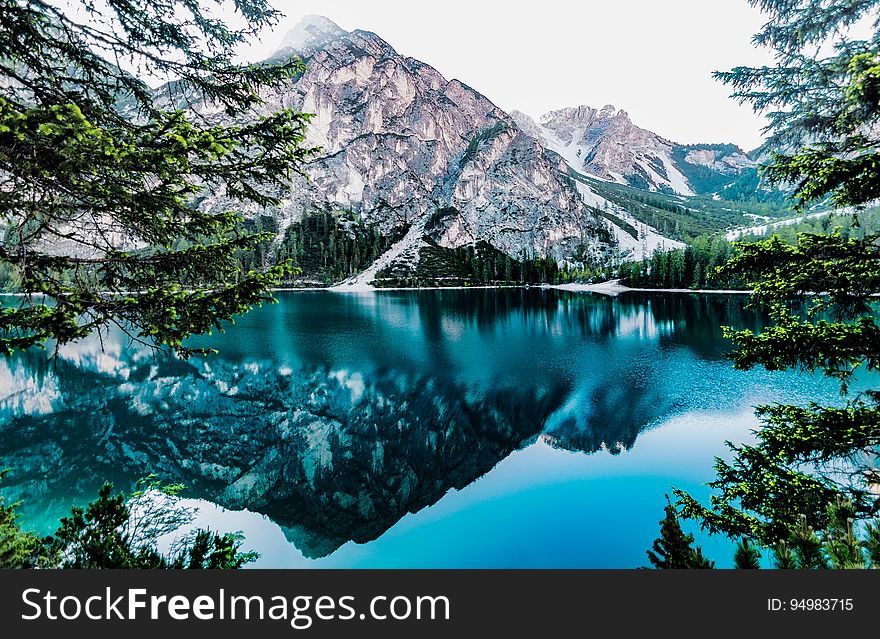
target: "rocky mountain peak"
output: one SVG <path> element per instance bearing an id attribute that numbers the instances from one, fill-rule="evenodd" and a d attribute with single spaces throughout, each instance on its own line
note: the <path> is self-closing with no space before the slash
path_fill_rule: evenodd
<path id="1" fill-rule="evenodd" d="M 334 40 L 347 35 L 349 33 L 326 17 L 317 15 L 306 15 L 284 37 L 278 51 L 290 49 L 304 56 L 313 54 Z"/>
<path id="2" fill-rule="evenodd" d="M 601 118 L 609 118 L 620 115 L 627 116 L 626 111 L 618 111 L 616 107 L 611 104 L 607 104 L 599 111 L 598 116 Z"/>
<path id="3" fill-rule="evenodd" d="M 627 112 L 608 103 L 598 110 L 586 105 L 552 111 L 541 117 L 539 127 L 529 130 L 530 134 L 538 137 L 546 147 L 560 154 L 575 170 L 603 179 L 623 183 L 653 191 L 660 190 L 686 195 L 694 193 L 686 178 L 676 165 L 673 157 L 675 145 L 657 134 L 634 125 Z M 527 120 L 521 127 L 529 129 Z"/>
<path id="4" fill-rule="evenodd" d="M 626 111 L 609 104 L 598 110 L 585 105 L 560 109 L 546 113 L 536 122 L 527 115 L 514 111 L 512 116 L 522 131 L 540 141 L 545 148 L 558 154 L 576 171 L 599 179 L 616 182 L 650 191 L 659 191 L 687 196 L 698 194 L 715 194 L 733 184 L 743 173 L 755 170 L 755 161 L 733 144 L 678 144 L 633 123 Z"/>
<path id="5" fill-rule="evenodd" d="M 558 160 L 546 153 L 537 140 L 521 132 L 510 117 L 484 96 L 456 79 L 447 79 L 430 65 L 400 54 L 377 34 L 361 30 L 345 31 L 325 18 L 307 17 L 289 33 L 278 56 L 296 54 L 306 59 L 305 71 L 292 80 L 264 90 L 262 108 L 268 114 L 287 107 L 313 114 L 307 130 L 307 144 L 321 149 L 303 168 L 308 180 L 297 175 L 278 209 L 266 212 L 277 219 L 282 230 L 308 212 L 347 212 L 389 237 L 403 237 L 364 273 L 363 283 L 374 281 L 380 270 L 418 268 L 422 254 L 484 243 L 516 259 L 550 256 L 562 262 L 586 255 L 597 261 L 614 248 L 606 221 L 584 203 L 579 193 L 560 172 Z M 231 204 L 218 192 L 202 205 L 226 209 Z"/>

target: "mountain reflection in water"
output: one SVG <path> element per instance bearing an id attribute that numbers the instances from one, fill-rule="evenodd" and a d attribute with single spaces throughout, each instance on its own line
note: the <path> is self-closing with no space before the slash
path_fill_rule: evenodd
<path id="1" fill-rule="evenodd" d="M 641 433 L 658 421 L 689 410 L 711 410 L 748 399 L 755 388 L 768 386 L 766 372 L 735 373 L 721 356 L 729 346 L 722 338 L 720 325 L 758 328 L 763 318 L 738 296 L 627 294 L 617 298 L 535 289 L 382 292 L 359 294 L 324 292 L 279 293 L 280 304 L 252 311 L 222 335 L 191 340 L 191 345 L 219 348 L 220 354 L 183 361 L 135 345 L 119 334 L 62 347 L 55 361 L 36 351 L 0 361 L 0 466 L 13 469 L 3 493 L 26 504 L 25 522 L 47 533 L 71 505 L 89 500 L 104 479 L 123 487 L 150 473 L 187 486 L 187 494 L 232 509 L 246 509 L 267 515 L 306 557 L 323 557 L 350 541 L 361 543 L 376 539 L 405 515 L 433 505 L 451 489 L 462 489 L 491 471 L 501 460 L 541 438 L 552 447 L 589 454 L 600 450 L 615 454 L 632 447 Z"/>

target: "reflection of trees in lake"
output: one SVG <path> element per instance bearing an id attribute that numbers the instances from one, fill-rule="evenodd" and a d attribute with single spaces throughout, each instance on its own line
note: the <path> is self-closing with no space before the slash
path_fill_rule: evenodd
<path id="1" fill-rule="evenodd" d="M 230 508 L 247 508 L 270 516 L 307 556 L 323 556 L 349 540 L 374 540 L 404 515 L 435 503 L 451 488 L 463 488 L 544 431 L 552 445 L 586 452 L 632 446 L 644 426 L 674 409 L 675 398 L 660 390 L 651 367 L 607 349 L 616 337 L 667 345 L 684 343 L 706 357 L 717 357 L 717 325 L 738 312 L 725 298 L 630 296 L 613 299 L 532 289 L 488 292 L 462 291 L 382 295 L 371 305 L 329 294 L 324 314 L 313 309 L 315 321 L 338 322 L 333 305 L 340 301 L 356 326 L 365 327 L 373 318 L 382 324 L 371 337 L 358 341 L 340 332 L 348 347 L 328 343 L 334 332 L 299 346 L 299 359 L 307 361 L 317 343 L 325 348 L 313 364 L 294 369 L 278 354 L 263 353 L 257 358 L 224 356 L 185 362 L 122 345 L 118 338 L 105 339 L 105 351 L 96 340 L 66 347 L 56 361 L 47 363 L 43 354 L 27 353 L 0 364 L 0 467 L 12 466 L 11 494 L 43 510 L 47 519 L 88 498 L 105 478 L 124 485 L 150 472 L 188 485 L 191 494 Z M 531 371 L 506 370 L 504 357 L 493 358 L 499 343 L 531 357 L 529 349 L 553 347 L 556 339 L 573 339 L 589 342 L 588 356 L 601 361 L 602 374 L 535 366 Z M 411 331 L 417 318 L 416 340 L 431 345 L 425 357 L 409 359 L 394 343 Z M 457 346 L 458 340 L 477 334 L 492 345 L 483 350 Z M 259 345 L 234 331 L 224 338 L 259 354 Z M 268 308 L 257 314 L 278 335 L 278 320 Z M 331 361 L 336 348 L 344 352 L 347 361 Z M 482 371 L 472 377 L 462 372 L 467 365 Z M 256 335 L 267 327 L 258 322 L 252 328 Z"/>

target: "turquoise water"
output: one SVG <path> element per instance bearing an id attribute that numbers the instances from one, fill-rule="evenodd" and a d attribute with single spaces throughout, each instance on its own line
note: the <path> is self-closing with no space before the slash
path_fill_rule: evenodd
<path id="1" fill-rule="evenodd" d="M 202 509 L 197 524 L 245 532 L 246 546 L 261 551 L 260 567 L 629 567 L 642 565 L 663 514 L 664 496 L 674 486 L 705 497 L 714 455 L 726 455 L 724 441 L 745 442 L 756 425 L 752 406 L 777 401 L 836 400 L 836 384 L 804 374 L 733 371 L 720 325 L 760 328 L 763 318 L 740 296 L 629 293 L 618 297 L 535 289 L 355 293 L 313 292 L 278 293 L 279 304 L 253 311 L 221 335 L 193 340 L 192 345 L 219 348 L 219 355 L 179 361 L 134 344 L 118 333 L 63 347 L 53 362 L 40 352 L 0 362 L 0 466 L 14 469 L 2 493 L 24 502 L 23 521 L 28 527 L 48 533 L 71 505 L 88 501 L 105 478 L 122 487 L 151 472 L 187 486 L 188 502 Z M 731 564 L 728 542 L 699 536 L 705 551 L 721 565 Z"/>

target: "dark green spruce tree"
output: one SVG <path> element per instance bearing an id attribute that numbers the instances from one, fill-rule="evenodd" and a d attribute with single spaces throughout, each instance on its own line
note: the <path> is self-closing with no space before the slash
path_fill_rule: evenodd
<path id="1" fill-rule="evenodd" d="M 63 344 L 115 326 L 139 341 L 187 356 L 193 353 L 183 345 L 188 336 L 207 332 L 270 298 L 269 289 L 293 269 L 288 262 L 271 265 L 260 262 L 243 271 L 241 255 L 262 247 L 272 235 L 243 225 L 241 212 L 276 205 L 291 176 L 313 152 L 303 146 L 308 116 L 288 109 L 261 116 L 261 90 L 301 72 L 301 62 L 291 59 L 268 64 L 242 65 L 233 60 L 235 46 L 277 21 L 279 14 L 263 0 L 119 0 L 73 3 L 66 9 L 42 0 L 0 0 L 0 271 L 5 288 L 21 295 L 0 300 L 0 353 Z M 133 518 L 132 503 L 105 488 L 94 503 L 72 512 L 51 539 L 41 539 L 19 528 L 15 504 L 0 503 L 0 567 L 238 567 L 254 557 L 241 551 L 238 537 L 200 530 L 182 547 L 162 556 L 151 542 L 168 521 L 165 513 L 150 510 Z M 215 17 L 221 4 L 235 9 L 246 26 L 234 30 Z M 230 206 L 221 210 L 198 206 L 205 196 L 219 194 Z"/>
<path id="2" fill-rule="evenodd" d="M 694 537 L 690 534 L 685 534 L 681 527 L 676 509 L 671 503 L 667 503 L 664 519 L 660 521 L 661 529 L 660 537 L 654 541 L 652 550 L 646 552 L 653 567 L 657 569 L 710 569 L 714 567 L 714 563 L 703 557 L 701 547 L 694 547 Z"/>
<path id="3" fill-rule="evenodd" d="M 791 246 L 776 237 L 757 243 L 739 245 L 734 258 L 721 269 L 723 275 L 741 277 L 752 284 L 754 300 L 770 309 L 773 323 L 759 333 L 726 329 L 735 346 L 733 365 L 744 370 L 760 365 L 771 371 L 793 369 L 821 373 L 839 382 L 843 398 L 838 405 L 767 405 L 757 409 L 761 423 L 755 444 L 732 446 L 732 461 L 717 460 L 711 502 L 706 506 L 684 492 L 676 491 L 685 516 L 697 519 L 711 532 L 746 538 L 770 548 L 786 544 L 780 563 L 804 568 L 860 564 L 854 534 L 880 511 L 880 474 L 876 471 L 880 441 L 880 390 L 854 384 L 859 374 L 873 375 L 880 369 L 880 334 L 873 295 L 880 293 L 880 239 L 875 233 L 851 239 L 839 234 L 802 233 Z M 875 201 L 880 192 L 880 0 L 750 0 L 765 12 L 768 22 L 754 42 L 774 51 L 775 67 L 739 68 L 717 75 L 736 90 L 734 95 L 769 117 L 767 151 L 772 151 L 763 174 L 769 181 L 790 186 L 798 211 L 820 203 L 857 209 Z M 866 39 L 853 38 L 849 27 L 867 18 L 873 29 Z M 833 504 L 847 503 L 848 515 L 843 520 Z M 824 546 L 812 531 L 823 531 Z"/>
<path id="4" fill-rule="evenodd" d="M 270 64 L 241 65 L 232 59 L 235 46 L 279 18 L 265 0 L 181 0 L 88 2 L 67 11 L 42 0 L 0 0 L 0 272 L 6 273 L 21 297 L 0 307 L 0 353 L 53 343 L 63 344 L 114 324 L 140 341 L 191 354 L 182 344 L 188 336 L 208 332 L 228 319 L 270 299 L 267 291 L 291 269 L 288 263 L 257 267 L 243 274 L 237 256 L 267 240 L 266 233 L 250 233 L 240 225 L 243 207 L 259 208 L 276 204 L 292 172 L 298 171 L 311 152 L 302 145 L 308 116 L 288 109 L 260 116 L 261 89 L 299 73 L 302 63 L 292 59 Z M 232 6 L 245 20 L 245 27 L 235 31 L 214 16 L 220 5 Z M 196 206 L 205 195 L 218 193 L 236 204 L 226 211 Z M 163 86 L 153 91 L 144 79 Z"/>
<path id="5" fill-rule="evenodd" d="M 4 497 L 0 494 L 0 569 L 7 568 L 15 568 L 32 567 L 41 553 L 41 540 L 34 534 L 23 531 L 18 523 L 18 503 L 7 504 Z M 8 471 L 2 470 L 0 474 L 0 483 L 6 476 Z"/>
<path id="6" fill-rule="evenodd" d="M 746 539 L 742 539 L 738 544 L 734 556 L 734 565 L 736 569 L 759 569 L 761 555 L 757 548 Z"/>
<path id="7" fill-rule="evenodd" d="M 198 529 L 175 540 L 165 552 L 159 549 L 161 537 L 179 531 L 181 527 L 192 522 L 195 511 L 181 506 L 177 498 L 181 485 L 163 485 L 152 477 L 139 481 L 136 491 L 128 495 L 114 494 L 111 484 L 104 484 L 95 500 L 84 507 L 74 507 L 68 516 L 63 518 L 54 534 L 44 538 L 22 530 L 16 523 L 18 504 L 6 505 L 0 496 L 0 569 L 18 568 L 131 569 L 237 569 L 257 559 L 257 553 L 241 551 L 242 538 L 237 534 Z"/>

